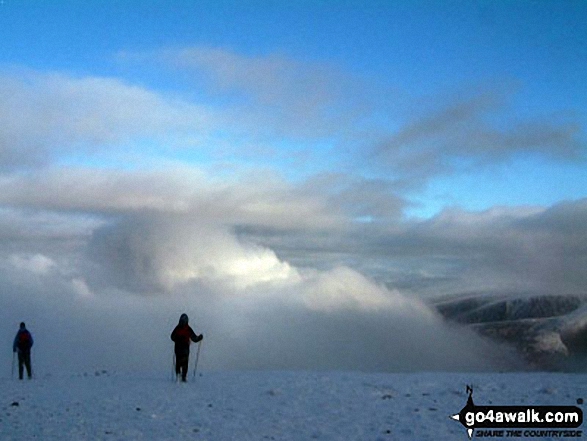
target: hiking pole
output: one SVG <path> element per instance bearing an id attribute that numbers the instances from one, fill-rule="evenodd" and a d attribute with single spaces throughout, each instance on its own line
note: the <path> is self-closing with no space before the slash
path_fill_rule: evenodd
<path id="1" fill-rule="evenodd" d="M 199 359 L 200 352 L 202 341 L 201 339 L 198 343 L 198 347 L 195 360 L 193 376 L 193 377 L 195 381 L 196 375 L 197 367 Z"/>
<path id="2" fill-rule="evenodd" d="M 12 367 L 11 370 L 11 380 L 15 379 L 14 378 L 14 372 L 15 362 L 15 358 L 16 352 L 13 351 Z"/>
<path id="3" fill-rule="evenodd" d="M 173 355 L 172 371 L 171 380 L 172 382 L 176 380 L 176 358 L 175 351 Z"/>

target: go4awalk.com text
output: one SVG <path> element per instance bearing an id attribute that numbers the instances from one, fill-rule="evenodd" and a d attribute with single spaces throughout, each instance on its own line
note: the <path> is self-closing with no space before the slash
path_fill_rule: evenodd
<path id="1" fill-rule="evenodd" d="M 548 406 L 483 406 L 475 405 L 472 398 L 473 388 L 467 385 L 468 398 L 467 403 L 458 414 L 454 414 L 450 417 L 459 422 L 466 428 L 470 440 L 474 436 L 480 438 L 574 438 L 582 437 L 582 430 L 580 430 L 583 420 L 582 409 L 576 406 L 560 406 L 556 405 Z"/>

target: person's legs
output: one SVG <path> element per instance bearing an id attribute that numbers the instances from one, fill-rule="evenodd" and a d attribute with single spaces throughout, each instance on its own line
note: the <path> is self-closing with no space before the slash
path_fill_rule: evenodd
<path id="1" fill-rule="evenodd" d="M 19 375 L 19 379 L 22 380 L 23 379 L 24 363 L 24 356 L 22 352 L 20 350 L 18 353 L 18 361 Z"/>
<path id="2" fill-rule="evenodd" d="M 31 360 L 31 356 L 30 352 L 28 352 L 22 355 L 24 355 L 24 364 L 26 368 L 28 377 L 30 380 L 32 377 Z"/>
<path id="3" fill-rule="evenodd" d="M 187 355 L 177 355 L 176 358 L 176 375 L 179 375 L 181 372 L 182 380 L 182 381 L 186 381 L 188 364 L 189 360 L 189 356 Z"/>
<path id="4" fill-rule="evenodd" d="M 189 356 L 186 356 L 183 360 L 182 367 L 181 365 L 182 371 L 182 380 L 184 383 L 187 379 L 187 375 L 189 360 Z"/>

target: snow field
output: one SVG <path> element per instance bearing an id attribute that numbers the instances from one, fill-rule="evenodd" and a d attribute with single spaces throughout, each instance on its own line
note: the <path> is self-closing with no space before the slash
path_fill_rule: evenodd
<path id="1" fill-rule="evenodd" d="M 473 384 L 475 404 L 515 405 L 520 404 L 576 405 L 577 399 L 586 397 L 587 374 L 529 373 L 482 374 L 432 373 L 373 374 L 349 372 L 208 372 L 186 384 L 174 383 L 163 375 L 134 374 L 98 372 L 84 375 L 43 377 L 28 382 L 0 378 L 0 440 L 275 440 L 467 440 L 464 427 L 448 417 L 463 407 L 466 401 L 465 384 Z"/>

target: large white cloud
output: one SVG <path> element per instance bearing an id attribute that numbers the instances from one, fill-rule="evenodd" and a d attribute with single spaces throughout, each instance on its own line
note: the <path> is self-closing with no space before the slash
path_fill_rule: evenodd
<path id="1" fill-rule="evenodd" d="M 46 74 L 22 70 L 3 72 L 0 76 L 0 123 L 3 128 L 0 138 L 0 166 L 7 167 L 44 164 L 68 154 L 85 152 L 90 153 L 104 150 L 114 152 L 123 145 L 128 145 L 141 140 L 158 140 L 162 143 L 173 143 L 186 137 L 190 138 L 192 144 L 200 145 L 194 141 L 205 139 L 210 132 L 219 126 L 211 109 L 158 93 L 117 79 L 91 76 L 79 77 L 57 73 Z"/>
<path id="2" fill-rule="evenodd" d="M 208 220 L 196 216 L 165 216 L 159 215 L 133 216 L 120 223 L 97 230 L 90 244 L 90 256 L 106 269 L 106 277 L 120 288 L 144 293 L 171 292 L 176 285 L 196 281 L 201 281 L 210 285 L 218 284 L 229 289 L 243 289 L 263 283 L 290 283 L 299 280 L 298 272 L 286 262 L 280 261 L 272 250 L 255 245 L 240 242 L 224 227 L 213 224 Z"/>

